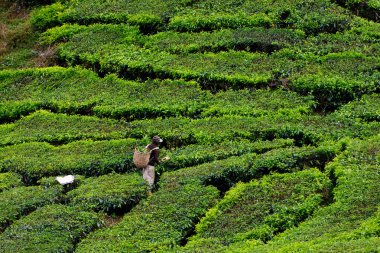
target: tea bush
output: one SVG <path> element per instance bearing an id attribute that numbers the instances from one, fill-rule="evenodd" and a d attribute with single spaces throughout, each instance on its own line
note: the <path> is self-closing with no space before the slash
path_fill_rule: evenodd
<path id="1" fill-rule="evenodd" d="M 215 52 L 231 50 L 245 50 L 253 52 L 267 52 L 269 53 L 295 44 L 303 39 L 304 35 L 301 31 L 286 29 L 243 28 L 239 29 L 228 29 L 218 30 L 211 32 L 189 33 L 183 33 L 170 31 L 166 32 L 161 32 L 151 36 L 147 36 L 142 38 L 143 43 L 146 48 L 150 48 L 158 51 L 163 50 L 170 53 L 179 54 L 202 52 Z"/>
<path id="2" fill-rule="evenodd" d="M 37 209 L 38 208 L 51 203 L 57 202 L 60 200 L 62 192 L 62 187 L 58 186 L 46 189 L 42 187 L 38 186 L 32 186 L 28 187 L 20 186 L 13 189 L 5 190 L 0 193 L 0 231 L 2 231 L 11 224 L 22 216 L 27 214 Z"/>
<path id="3" fill-rule="evenodd" d="M 190 145 L 171 151 L 166 151 L 165 154 L 172 158 L 161 165 L 157 170 L 161 172 L 176 169 L 194 166 L 202 163 L 211 162 L 211 161 L 225 159 L 231 156 L 239 156 L 248 153 L 263 153 L 269 150 L 293 145 L 293 141 L 289 139 L 276 139 L 272 141 L 260 141 L 254 142 L 243 140 L 239 140 L 224 142 L 212 145 Z"/>
<path id="4" fill-rule="evenodd" d="M 115 120 L 101 119 L 95 117 L 58 114 L 45 111 L 38 111 L 19 120 L 12 124 L 0 125 L 0 131 L 1 135 L 0 140 L 0 145 L 18 144 L 28 142 L 68 143 L 76 140 L 87 139 L 99 140 L 106 139 L 121 139 L 126 137 L 127 130 L 124 124 Z"/>
<path id="5" fill-rule="evenodd" d="M 228 244 L 232 242 L 241 241 L 248 239 L 259 239 L 265 241 L 269 240 L 274 235 L 296 225 L 310 216 L 318 207 L 327 196 L 322 196 L 328 192 L 329 186 L 329 179 L 317 169 L 310 169 L 292 174 L 275 174 L 264 177 L 258 181 L 254 180 L 248 183 L 237 184 L 234 188 L 227 192 L 225 197 L 214 207 L 209 210 L 204 218 L 196 226 L 195 236 L 189 240 L 196 240 L 202 238 L 219 238 L 221 243 Z M 237 219 L 232 217 L 240 217 Z"/>
<path id="6" fill-rule="evenodd" d="M 217 30 L 223 28 L 229 28 L 234 29 L 244 27 L 264 27 L 268 28 L 272 26 L 273 22 L 267 15 L 263 14 L 250 15 L 238 14 L 229 14 L 217 13 L 219 14 L 207 15 L 193 15 L 195 14 L 177 16 L 173 17 L 170 21 L 168 25 L 168 29 L 180 32 L 191 32 L 204 31 Z"/>
<path id="7" fill-rule="evenodd" d="M 97 211 L 102 210 L 109 213 L 123 209 L 128 210 L 145 198 L 147 190 L 147 186 L 140 173 L 124 174 L 118 174 L 114 173 L 105 175 L 95 178 L 90 177 L 82 181 L 79 187 L 67 193 L 72 205 L 79 205 L 85 207 L 83 208 Z"/>
<path id="8" fill-rule="evenodd" d="M 21 180 L 22 179 L 21 176 L 15 173 L 9 172 L 5 173 L 0 173 L 0 192 L 6 190 L 20 186 L 23 186 L 23 184 Z"/>
<path id="9" fill-rule="evenodd" d="M 155 251 L 161 249 L 167 250 L 176 245 L 180 244 L 183 239 L 190 233 L 196 221 L 205 213 L 208 208 L 214 204 L 218 198 L 219 192 L 215 187 L 211 186 L 203 187 L 204 175 L 212 174 L 212 170 L 223 171 L 243 164 L 237 159 L 220 161 L 209 164 L 204 164 L 194 168 L 191 173 L 187 176 L 176 178 L 182 170 L 165 173 L 160 181 L 160 188 L 150 197 L 145 202 L 141 203 L 124 216 L 122 221 L 118 224 L 109 229 L 99 230 L 92 234 L 78 245 L 77 252 L 87 252 L 95 250 L 106 251 L 117 251 L 124 250 L 133 252 L 150 251 Z M 105 237 L 107 240 L 98 240 Z"/>
<path id="10" fill-rule="evenodd" d="M 378 242 L 376 232 L 376 226 L 371 225 L 377 218 L 379 196 L 379 191 L 377 186 L 379 177 L 376 167 L 378 167 L 379 145 L 379 136 L 377 136 L 365 141 L 351 140 L 346 143 L 348 146 L 347 150 L 342 153 L 331 163 L 327 167 L 327 171 L 333 175 L 337 184 L 333 191 L 334 201 L 331 205 L 320 209 L 308 220 L 293 228 L 287 230 L 273 239 L 268 245 L 251 247 L 248 243 L 245 246 L 245 252 L 259 251 L 268 252 L 275 250 L 286 252 L 298 249 L 305 251 L 312 249 L 316 251 L 321 251 L 328 250 L 334 252 L 339 252 L 344 247 L 353 251 L 370 251 L 378 247 Z M 365 231 L 369 231 L 368 235 Z"/>
<path id="11" fill-rule="evenodd" d="M 84 141 L 72 142 L 66 145 L 56 147 L 46 143 L 35 143 L 35 142 L 0 148 L 1 152 L 0 157 L 0 168 L 1 172 L 9 171 L 18 173 L 23 176 L 23 181 L 29 183 L 35 182 L 43 177 L 76 174 L 94 176 L 107 174 L 113 171 L 118 172 L 125 172 L 135 169 L 132 160 L 134 147 L 140 145 L 140 142 L 134 139 L 125 139 L 123 140 L 97 141 Z"/>
<path id="12" fill-rule="evenodd" d="M 73 252 L 78 241 L 83 238 L 92 231 L 102 225 L 101 217 L 97 214 L 92 212 L 84 211 L 77 207 L 66 206 L 62 205 L 48 205 L 37 210 L 29 215 L 24 217 L 16 222 L 1 234 L 0 246 L 3 252 L 50 252 L 54 251 L 67 252 Z"/>
<path id="13" fill-rule="evenodd" d="M 372 94 L 370 95 L 366 95 L 362 96 L 360 100 L 353 101 L 343 106 L 338 112 L 340 114 L 347 118 L 359 118 L 365 121 L 379 121 L 380 119 L 380 95 L 378 94 Z"/>

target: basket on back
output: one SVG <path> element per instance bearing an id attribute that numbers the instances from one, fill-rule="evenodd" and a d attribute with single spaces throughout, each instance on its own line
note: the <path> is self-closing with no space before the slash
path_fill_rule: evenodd
<path id="1" fill-rule="evenodd" d="M 149 160 L 150 156 L 150 152 L 142 152 L 135 149 L 133 157 L 133 161 L 136 167 L 140 169 L 147 167 Z"/>

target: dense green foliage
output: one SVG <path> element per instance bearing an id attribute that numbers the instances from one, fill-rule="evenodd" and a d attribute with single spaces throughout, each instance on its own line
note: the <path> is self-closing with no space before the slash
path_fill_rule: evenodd
<path id="1" fill-rule="evenodd" d="M 15 173 L 11 172 L 6 172 L 8 173 L 0 173 L 0 192 L 8 189 L 23 185 L 21 180 L 21 176 Z"/>
<path id="2" fill-rule="evenodd" d="M 221 202 L 211 209 L 196 227 L 196 236 L 190 240 L 196 240 L 199 238 L 218 238 L 223 244 L 248 239 L 260 239 L 266 241 L 270 239 L 276 233 L 296 225 L 301 221 L 309 217 L 323 200 L 324 194 L 328 193 L 328 179 L 318 169 L 312 169 L 292 174 L 276 174 L 265 177 L 258 181 L 255 180 L 245 184 L 239 184 L 228 192 Z M 234 219 L 234 217 L 239 217 L 239 219 Z"/>
<path id="3" fill-rule="evenodd" d="M 80 205 L 86 208 L 86 209 L 103 210 L 107 212 L 128 208 L 129 209 L 146 196 L 147 187 L 145 182 L 138 173 L 128 174 L 117 174 L 115 173 L 102 176 L 95 178 L 88 178 L 83 181 L 78 188 L 71 191 L 67 194 L 70 199 L 72 204 L 76 205 Z"/>
<path id="4" fill-rule="evenodd" d="M 0 159 L 1 159 L 0 168 L 1 172 L 9 171 L 18 173 L 23 176 L 23 181 L 28 183 L 35 182 L 42 177 L 63 175 L 68 174 L 97 175 L 101 175 L 109 173 L 113 171 L 118 172 L 124 172 L 134 169 L 132 161 L 133 149 L 139 142 L 133 139 L 125 139 L 121 140 L 101 141 L 96 142 L 90 141 L 80 141 L 57 147 L 51 145 L 47 143 L 42 143 L 34 142 L 5 147 L 1 148 Z"/>
<path id="5" fill-rule="evenodd" d="M 379 166 L 380 98 L 380 49 L 379 0 L 289 0 L 279 1 L 215 0 L 58 0 L 5 0 L 0 6 L 0 252 L 211 252 L 378 252 L 380 245 Z M 160 147 L 160 163 L 155 167 L 156 183 L 150 192 L 140 170 L 136 170 L 132 160 L 134 149 L 143 150 L 155 134 L 164 139 Z M 56 176 L 74 175 L 74 182 L 61 185 Z"/>
<path id="6" fill-rule="evenodd" d="M 46 189 L 38 186 L 34 186 L 28 187 L 21 186 L 16 188 L 7 190 L 0 192 L 0 231 L 2 231 L 13 222 L 21 216 L 27 214 L 32 211 L 40 207 L 48 204 L 53 203 L 58 201 L 60 197 L 62 189 L 58 186 Z"/>
<path id="7" fill-rule="evenodd" d="M 99 216 L 95 213 L 87 212 L 75 207 L 60 205 L 50 205 L 39 209 L 31 214 L 19 220 L 1 234 L 0 246 L 3 252 L 73 252 L 75 243 L 91 231 L 100 226 L 101 220 Z"/>

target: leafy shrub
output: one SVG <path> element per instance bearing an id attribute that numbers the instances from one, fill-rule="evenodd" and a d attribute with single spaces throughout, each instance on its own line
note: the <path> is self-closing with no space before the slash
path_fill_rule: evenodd
<path id="1" fill-rule="evenodd" d="M 212 32 L 188 33 L 183 33 L 170 31 L 158 33 L 154 35 L 143 37 L 142 42 L 144 46 L 158 51 L 160 50 L 164 50 L 170 53 L 181 54 L 212 51 L 210 52 L 226 51 L 231 49 L 236 50 L 242 50 L 264 52 L 270 53 L 274 51 L 291 45 L 302 39 L 303 35 L 301 31 L 295 31 L 288 29 L 243 28 L 234 30 L 230 29 L 217 30 Z"/>
<path id="2" fill-rule="evenodd" d="M 202 117 L 213 116 L 231 115 L 252 116 L 257 117 L 265 115 L 272 115 L 276 114 L 285 115 L 293 115 L 298 112 L 301 114 L 308 114 L 313 110 L 315 103 L 311 97 L 302 97 L 293 92 L 277 89 L 279 90 L 258 90 L 254 91 L 244 90 L 233 91 L 229 90 L 225 92 L 218 92 L 202 111 Z"/>
<path id="3" fill-rule="evenodd" d="M 335 77 L 327 78 L 323 76 L 315 75 L 317 76 L 306 76 L 302 78 L 298 78 L 293 84 L 295 91 L 304 94 L 313 95 L 319 103 L 319 106 L 324 110 L 328 111 L 336 108 L 356 98 L 360 97 L 360 94 L 372 92 L 375 88 L 374 83 L 366 84 L 362 82 L 355 80 L 346 80 L 339 77 Z"/>
<path id="4" fill-rule="evenodd" d="M 242 14 L 234 14 L 236 15 L 218 13 L 213 15 L 190 15 L 176 16 L 171 19 L 168 25 L 168 29 L 183 32 L 189 32 L 206 31 L 215 30 L 223 28 L 230 28 L 234 29 L 244 27 L 270 27 L 272 24 L 272 20 L 267 16 L 263 14 L 252 15 L 250 16 Z"/>
<path id="5" fill-rule="evenodd" d="M 193 166 L 215 160 L 225 159 L 231 156 L 239 156 L 248 153 L 263 153 L 269 150 L 293 145 L 293 141 L 289 139 L 276 139 L 272 141 L 262 141 L 252 142 L 244 140 L 232 141 L 224 142 L 212 145 L 190 145 L 164 153 L 172 158 L 160 166 L 158 170 L 161 172 L 160 169 L 165 171 L 182 168 Z"/>
<path id="6" fill-rule="evenodd" d="M 5 173 L 0 173 L 0 192 L 6 190 L 20 186 L 24 185 L 23 184 L 21 180 L 22 179 L 21 176 L 15 173 L 9 172 Z"/>
<path id="7" fill-rule="evenodd" d="M 124 216 L 122 221 L 111 228 L 97 231 L 92 234 L 78 245 L 77 252 L 101 251 L 118 251 L 125 250 L 129 252 L 154 251 L 158 249 L 166 249 L 170 248 L 175 244 L 179 244 L 184 237 L 190 232 L 195 222 L 205 213 L 208 208 L 214 204 L 218 197 L 218 192 L 213 186 L 206 187 L 195 184 L 188 184 L 181 186 L 172 188 L 162 189 L 157 192 L 145 202 L 138 205 L 129 213 Z M 105 238 L 100 241 L 99 238 Z"/>
<path id="8" fill-rule="evenodd" d="M 359 118 L 365 121 L 380 121 L 380 95 L 378 94 L 372 94 L 370 95 L 365 95 L 360 98 L 360 100 L 353 101 L 343 106 L 342 107 L 337 113 L 345 117 L 350 118 Z"/>
<path id="9" fill-rule="evenodd" d="M 82 26 L 77 24 L 67 24 L 49 29 L 40 35 L 39 42 L 45 45 L 51 45 L 57 43 L 68 41 L 70 39 L 76 34 L 86 29 L 86 26 Z"/>
<path id="10" fill-rule="evenodd" d="M 250 239 L 260 239 L 266 241 L 275 234 L 296 225 L 311 215 L 322 201 L 324 193 L 328 191 L 329 185 L 329 179 L 316 169 L 312 169 L 290 174 L 275 174 L 265 177 L 258 181 L 255 180 L 245 184 L 239 184 L 228 192 L 221 202 L 211 209 L 196 227 L 196 235 L 190 240 L 196 240 L 199 238 L 220 238 L 222 243 L 228 243 Z M 236 219 L 237 215 L 240 219 Z"/>
<path id="11" fill-rule="evenodd" d="M 115 173 L 101 176 L 97 178 L 88 178 L 83 181 L 78 188 L 71 191 L 67 194 L 73 205 L 80 205 L 87 209 L 92 209 L 96 211 L 102 210 L 109 213 L 118 210 L 124 209 L 128 210 L 138 203 L 142 199 L 146 196 L 147 187 L 145 182 L 140 174 L 141 173 L 125 174 L 117 174 Z"/>
<path id="12" fill-rule="evenodd" d="M 57 147 L 44 143 L 28 143 L 7 147 L 1 148 L 0 163 L 0 169 L 2 172 L 7 171 L 16 172 L 23 176 L 23 181 L 30 183 L 35 182 L 42 177 L 74 174 L 78 174 L 92 176 L 103 175 L 113 171 L 118 172 L 125 172 L 135 169 L 132 161 L 133 151 L 134 147 L 140 145 L 139 141 L 132 139 L 126 139 L 122 140 L 100 141 L 95 142 L 91 141 L 80 141 Z"/>
<path id="13" fill-rule="evenodd" d="M 62 3 L 58 2 L 51 5 L 45 6 L 34 10 L 31 15 L 31 21 L 33 28 L 37 30 L 42 31 L 60 24 L 59 17 L 59 13 L 63 11 L 65 7 Z"/>
<path id="14" fill-rule="evenodd" d="M 0 75 L 3 85 L 0 89 L 4 94 L 0 100 L 0 120 L 7 121 L 14 120 L 42 108 L 57 112 L 75 114 L 85 114 L 94 113 L 99 116 L 105 117 L 122 118 L 130 120 L 150 117 L 187 115 L 192 116 L 198 115 L 200 111 L 211 98 L 209 93 L 201 90 L 198 84 L 191 82 L 163 80 L 157 80 L 141 83 L 122 80 L 112 75 L 108 76 L 103 79 L 96 76 L 93 72 L 77 68 L 71 68 L 67 69 L 54 67 L 54 68 L 24 70 L 14 71 L 2 71 Z M 82 83 L 78 88 L 77 82 Z M 26 95 L 29 99 L 25 100 Z"/>
<path id="15" fill-rule="evenodd" d="M 156 192 L 144 202 L 139 204 L 129 213 L 124 216 L 122 221 L 111 228 L 97 231 L 81 242 L 78 246 L 77 252 L 87 252 L 95 250 L 106 251 L 116 251 L 125 250 L 133 252 L 140 251 L 146 251 L 167 250 L 180 243 L 191 231 L 195 223 L 218 198 L 219 192 L 215 187 L 202 185 L 207 175 L 212 175 L 213 172 L 220 172 L 237 167 L 243 163 L 237 159 L 216 162 L 173 172 L 165 173 L 160 181 L 160 189 Z M 193 170 L 185 176 L 182 173 Z M 106 237 L 106 241 L 98 239 Z"/>
<path id="16" fill-rule="evenodd" d="M 41 208 L 16 222 L 1 235 L 0 246 L 4 252 L 73 252 L 77 242 L 102 224 L 100 217 L 95 213 L 81 210 L 77 207 L 66 206 L 62 205 L 50 205 Z"/>
<path id="17" fill-rule="evenodd" d="M 33 186 L 27 187 L 21 186 L 16 188 L 7 190 L 0 192 L 0 231 L 2 231 L 21 216 L 25 215 L 39 207 L 52 203 L 57 202 L 61 196 L 62 188 L 58 186 L 46 189 L 38 186 Z"/>
<path id="18" fill-rule="evenodd" d="M 322 251 L 326 250 L 338 252 L 344 247 L 357 251 L 364 249 L 371 251 L 375 247 L 379 245 L 377 240 L 376 233 L 365 233 L 366 229 L 373 232 L 374 227 L 365 225 L 376 220 L 378 208 L 379 197 L 378 186 L 379 176 L 376 167 L 378 167 L 379 135 L 366 141 L 350 140 L 346 142 L 347 150 L 342 153 L 331 163 L 327 167 L 328 172 L 336 182 L 336 186 L 333 191 L 334 201 L 331 205 L 327 206 L 316 211 L 312 218 L 302 223 L 297 227 L 289 229 L 275 238 L 267 246 L 253 247 L 246 247 L 247 252 L 266 250 L 268 251 L 275 250 L 292 251 L 294 248 L 307 250 L 311 248 L 317 251 Z"/>
<path id="19" fill-rule="evenodd" d="M 5 145 L 32 142 L 66 143 L 77 140 L 84 139 L 92 139 L 96 140 L 109 139 L 118 139 L 125 138 L 126 127 L 120 122 L 114 120 L 102 119 L 86 116 L 68 116 L 64 114 L 56 114 L 45 111 L 38 111 L 12 124 L 4 125 L 0 126 L 0 131 L 1 135 L 0 140 L 0 144 Z"/>

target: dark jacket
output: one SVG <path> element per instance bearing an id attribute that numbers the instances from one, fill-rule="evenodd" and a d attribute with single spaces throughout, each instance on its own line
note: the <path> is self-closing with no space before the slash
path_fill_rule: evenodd
<path id="1" fill-rule="evenodd" d="M 150 158 L 148 164 L 148 165 L 153 166 L 160 164 L 159 157 L 160 150 L 159 150 L 157 145 L 153 144 L 149 144 L 147 147 L 148 151 L 151 151 Z"/>

